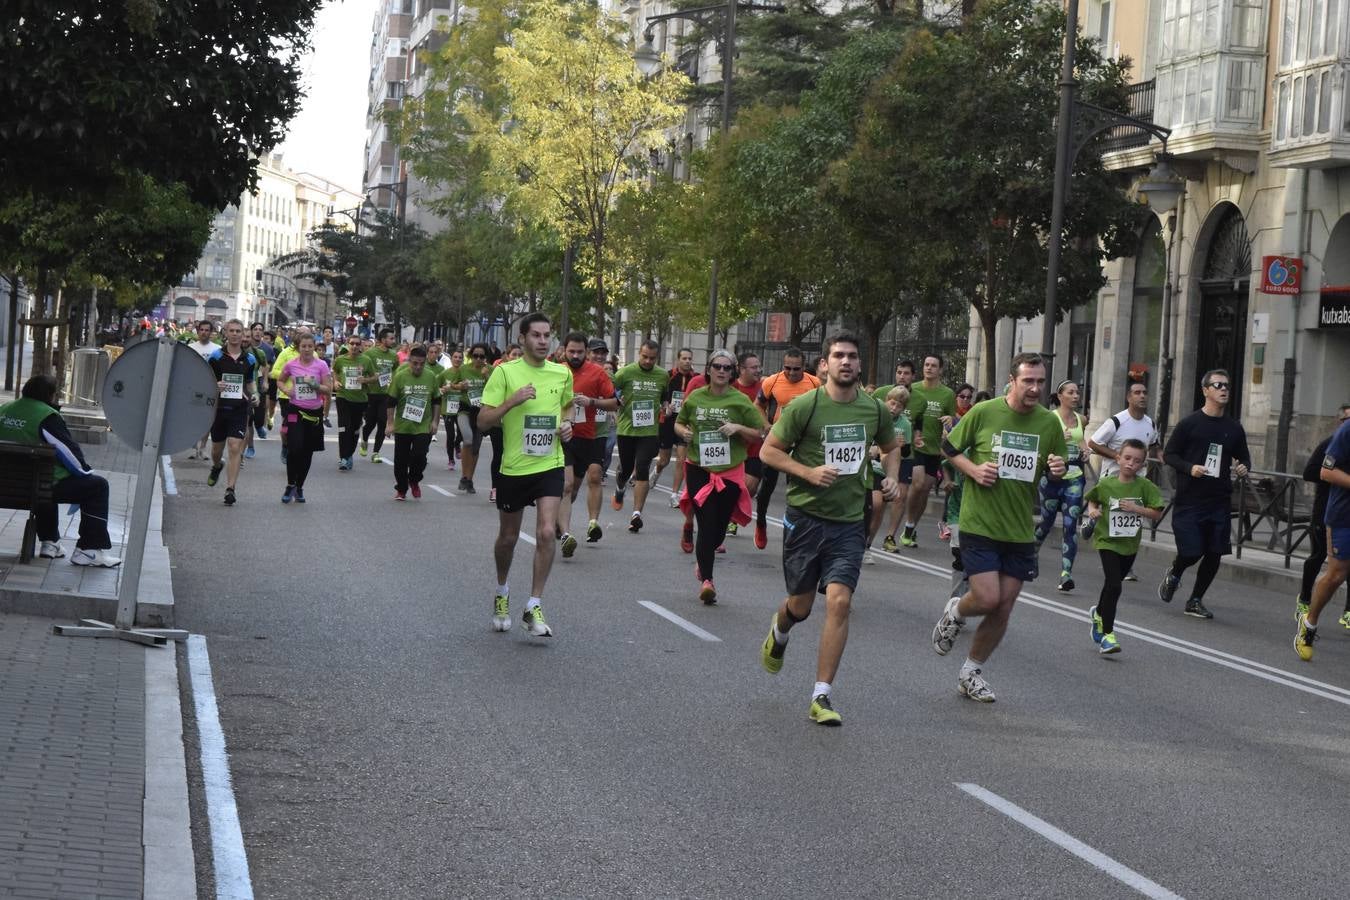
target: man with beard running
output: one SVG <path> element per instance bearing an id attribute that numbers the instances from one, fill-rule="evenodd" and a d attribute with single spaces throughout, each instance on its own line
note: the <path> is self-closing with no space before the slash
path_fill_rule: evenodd
<path id="1" fill-rule="evenodd" d="M 615 392 L 620 398 L 618 429 L 619 468 L 612 503 L 613 510 L 622 510 L 629 479 L 633 481 L 634 507 L 627 530 L 637 534 L 643 526 L 642 512 L 650 490 L 649 475 L 651 462 L 657 456 L 660 441 L 658 415 L 670 376 L 667 371 L 656 365 L 661 347 L 655 340 L 646 340 L 639 348 L 637 361 L 618 370 L 613 379 Z"/>
<path id="2" fill-rule="evenodd" d="M 597 433 L 598 426 L 607 424 L 606 419 L 617 408 L 612 381 L 604 368 L 588 359 L 586 336 L 576 331 L 567 335 L 563 347 L 565 361 L 572 373 L 573 385 L 572 426 L 570 439 L 564 443 L 565 482 L 558 515 L 558 524 L 562 531 L 560 547 L 564 558 L 570 558 L 575 552 L 578 543 L 570 531 L 571 509 L 584 481 L 587 486 L 587 507 L 588 513 L 587 542 L 598 542 L 603 534 L 599 521 L 602 496 L 600 481 L 607 435 Z"/>
<path id="3" fill-rule="evenodd" d="M 866 496 L 873 482 L 867 449 L 874 441 L 884 451 L 882 491 L 888 500 L 896 494 L 899 457 L 892 418 L 880 402 L 860 390 L 860 338 L 841 333 L 826 341 L 827 383 L 783 408 L 760 451 L 764 464 L 788 475 L 787 506 L 783 520 L 783 565 L 787 596 L 776 612 L 761 651 L 761 664 L 771 675 L 781 670 L 791 628 L 810 616 L 817 592 L 826 596 L 826 618 L 821 635 L 808 718 L 820 725 L 839 726 L 843 720 L 832 704 L 832 687 L 847 640 L 851 599 L 858 582 L 866 538 Z"/>
<path id="4" fill-rule="evenodd" d="M 795 398 L 820 387 L 820 382 L 815 375 L 806 372 L 804 354 L 799 348 L 791 347 L 784 353 L 782 371 L 769 376 L 761 381 L 756 403 L 771 425 L 775 424 L 788 404 Z M 756 520 L 754 542 L 758 550 L 767 547 L 767 514 L 769 505 L 778 480 L 779 474 L 761 453 L 761 464 L 762 474 L 756 496 Z"/>

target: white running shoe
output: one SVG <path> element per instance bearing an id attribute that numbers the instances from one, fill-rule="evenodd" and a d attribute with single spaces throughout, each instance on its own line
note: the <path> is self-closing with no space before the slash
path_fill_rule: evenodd
<path id="1" fill-rule="evenodd" d="M 865 551 L 862 558 L 862 565 L 875 565 L 876 563 L 872 548 L 868 547 Z"/>
<path id="2" fill-rule="evenodd" d="M 52 559 L 63 558 L 65 553 L 60 543 L 56 541 L 41 541 L 38 557 Z"/>
<path id="3" fill-rule="evenodd" d="M 935 626 L 932 633 L 932 647 L 940 655 L 945 655 L 952 649 L 953 645 L 963 626 L 963 622 L 957 618 L 957 605 L 961 597 L 951 597 L 947 602 L 942 617 Z"/>
<path id="4" fill-rule="evenodd" d="M 499 594 L 494 597 L 494 613 L 492 621 L 492 631 L 505 632 L 511 630 L 512 622 L 509 612 L 509 597 Z"/>
<path id="5" fill-rule="evenodd" d="M 995 696 L 988 684 L 983 677 L 980 668 L 961 672 L 958 681 L 958 689 L 960 693 L 968 698 L 979 702 L 988 703 L 995 702 Z"/>
<path id="6" fill-rule="evenodd" d="M 106 550 L 89 550 L 77 548 L 72 555 L 70 561 L 75 565 L 111 568 L 119 566 L 123 560 L 113 556 Z"/>
<path id="7" fill-rule="evenodd" d="M 680 497 L 679 493 L 672 493 L 669 501 L 671 509 L 679 509 Z"/>
<path id="8" fill-rule="evenodd" d="M 531 608 L 527 607 L 521 618 L 521 624 L 533 637 L 553 637 L 553 631 L 545 620 L 541 604 Z"/>

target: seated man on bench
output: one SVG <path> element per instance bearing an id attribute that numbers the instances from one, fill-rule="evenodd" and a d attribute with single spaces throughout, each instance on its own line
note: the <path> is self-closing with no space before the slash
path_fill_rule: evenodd
<path id="1" fill-rule="evenodd" d="M 75 503 L 80 505 L 80 528 L 75 550 L 70 559 L 73 564 L 87 566 L 116 567 L 122 560 L 110 554 L 111 543 L 107 526 L 109 506 L 109 486 L 107 480 L 93 473 L 55 405 L 56 383 L 50 376 L 38 375 L 29 379 L 22 387 L 21 398 L 0 407 L 0 440 L 32 445 L 49 444 L 56 452 L 56 461 L 53 476 L 53 502 L 36 510 L 38 538 L 41 542 L 39 556 L 46 558 L 59 558 L 66 555 L 59 542 L 58 503 Z"/>

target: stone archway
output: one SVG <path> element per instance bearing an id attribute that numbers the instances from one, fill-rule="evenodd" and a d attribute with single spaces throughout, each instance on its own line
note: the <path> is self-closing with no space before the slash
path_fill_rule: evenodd
<path id="1" fill-rule="evenodd" d="M 1215 210 L 1217 221 L 1212 231 L 1199 284 L 1201 305 L 1196 357 L 1196 376 L 1194 388 L 1194 409 L 1204 404 L 1198 377 L 1210 369 L 1226 369 L 1230 374 L 1231 389 L 1227 411 L 1229 416 L 1238 418 L 1242 408 L 1242 389 L 1246 381 L 1245 365 L 1246 333 L 1252 264 L 1251 243 L 1243 215 L 1235 205 L 1224 204 Z"/>

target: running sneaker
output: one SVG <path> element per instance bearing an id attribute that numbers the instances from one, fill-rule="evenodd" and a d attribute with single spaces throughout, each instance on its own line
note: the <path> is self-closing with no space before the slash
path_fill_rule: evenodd
<path id="1" fill-rule="evenodd" d="M 764 669 L 771 674 L 776 674 L 781 670 L 787 643 L 778 643 L 774 636 L 774 623 L 776 623 L 776 614 L 771 621 L 771 628 L 762 646 L 761 653 L 761 662 Z"/>
<path id="2" fill-rule="evenodd" d="M 733 522 L 728 524 L 727 533 L 728 536 L 734 536 L 738 534 L 738 527 L 737 523 Z"/>
<path id="3" fill-rule="evenodd" d="M 256 436 L 260 439 L 264 439 L 268 436 L 269 428 L 265 426 L 256 429 Z"/>
<path id="4" fill-rule="evenodd" d="M 678 509 L 680 504 L 680 495 L 677 493 L 672 493 L 670 497 L 670 507 L 673 509 Z"/>
<path id="5" fill-rule="evenodd" d="M 1138 577 L 1133 572 L 1129 572 L 1123 576 L 1122 581 L 1125 582 L 1138 582 Z"/>
<path id="6" fill-rule="evenodd" d="M 65 557 L 65 553 L 59 542 L 53 541 L 41 541 L 38 557 L 52 559 Z"/>
<path id="7" fill-rule="evenodd" d="M 757 522 L 755 527 L 754 542 L 756 548 L 762 550 L 766 548 L 767 544 L 767 528 L 765 522 Z"/>
<path id="8" fill-rule="evenodd" d="M 546 623 L 541 604 L 533 607 L 527 607 L 521 618 L 522 627 L 526 629 L 530 635 L 537 637 L 553 637 L 553 632 L 550 626 Z"/>
<path id="9" fill-rule="evenodd" d="M 1213 613 L 1208 610 L 1199 598 L 1194 598 L 1188 601 L 1184 609 L 1184 613 L 1189 616 L 1204 619 L 1210 619 L 1214 618 Z"/>
<path id="10" fill-rule="evenodd" d="M 373 452 L 370 458 L 371 462 L 377 464 L 382 462 L 382 456 L 377 452 Z"/>
<path id="11" fill-rule="evenodd" d="M 410 485 L 410 490 L 411 494 L 414 499 L 421 499 L 422 495 L 422 492 L 420 488 L 420 483 L 415 483 Z"/>
<path id="12" fill-rule="evenodd" d="M 699 593 L 699 599 L 706 605 L 711 605 L 715 604 L 717 595 L 713 581 L 710 579 L 703 579 Z"/>
<path id="13" fill-rule="evenodd" d="M 1070 572 L 1062 572 L 1059 584 L 1057 590 L 1061 592 L 1070 592 L 1076 587 Z"/>
<path id="14" fill-rule="evenodd" d="M 894 535 L 888 534 L 883 541 L 883 550 L 894 553 L 898 551 L 898 545 Z"/>
<path id="15" fill-rule="evenodd" d="M 603 532 L 600 523 L 593 519 L 589 521 L 587 531 L 587 542 L 592 543 L 598 542 L 602 538 Z"/>
<path id="16" fill-rule="evenodd" d="M 95 550 L 76 548 L 72 554 L 70 560 L 71 564 L 81 566 L 87 566 L 107 568 L 114 568 L 120 565 L 122 561 L 119 557 L 112 556 L 110 550 L 100 549 Z"/>
<path id="17" fill-rule="evenodd" d="M 561 540 L 561 552 L 563 558 L 571 558 L 577 549 L 578 543 L 574 536 L 569 533 L 564 533 Z"/>
<path id="18" fill-rule="evenodd" d="M 325 416 L 323 420 L 324 427 L 329 429 L 333 428 L 330 417 Z"/>
<path id="19" fill-rule="evenodd" d="M 394 498 L 397 501 L 406 501 L 406 491 L 397 489 L 396 490 Z"/>
<path id="20" fill-rule="evenodd" d="M 1295 650 L 1300 659 L 1304 661 L 1310 661 L 1313 655 L 1313 645 L 1317 635 L 1317 629 L 1307 623 L 1306 617 L 1300 617 L 1297 628 L 1294 644 Z"/>
<path id="21" fill-rule="evenodd" d="M 280 458 L 282 463 L 285 464 L 288 460 L 288 452 L 287 447 L 283 445 L 280 452 Z"/>
<path id="22" fill-rule="evenodd" d="M 950 525 L 944 521 L 939 523 L 938 528 L 939 538 L 942 542 L 946 542 L 950 541 L 951 533 Z"/>
<path id="23" fill-rule="evenodd" d="M 680 548 L 684 553 L 689 554 L 693 552 L 694 548 L 694 527 L 692 523 L 685 523 L 682 528 L 680 543 Z"/>
<path id="24" fill-rule="evenodd" d="M 304 494 L 303 488 L 297 486 L 294 493 L 294 498 L 296 503 L 305 503 L 306 501 Z"/>
<path id="25" fill-rule="evenodd" d="M 1158 596 L 1161 601 L 1169 604 L 1172 600 L 1175 592 L 1180 583 L 1180 578 L 1172 575 L 1169 569 L 1164 574 L 1158 588 Z"/>
<path id="26" fill-rule="evenodd" d="M 496 502 L 497 490 L 495 487 L 490 489 L 489 496 L 489 502 L 493 504 L 497 503 Z M 471 490 L 470 493 L 476 493 Z"/>
<path id="27" fill-rule="evenodd" d="M 255 448 L 250 446 L 245 449 L 243 455 L 244 459 L 251 459 L 255 458 L 256 453 Z"/>
<path id="28" fill-rule="evenodd" d="M 494 596 L 494 611 L 492 623 L 492 630 L 502 632 L 509 631 L 512 624 L 509 612 L 509 599 L 507 595 L 498 594 Z"/>
<path id="29" fill-rule="evenodd" d="M 1309 612 L 1309 604 L 1303 601 L 1301 595 L 1296 596 L 1296 622 L 1300 621 Z"/>
<path id="30" fill-rule="evenodd" d="M 366 457 L 368 453 L 368 441 L 362 441 L 360 443 L 358 450 L 360 456 Z"/>
<path id="31" fill-rule="evenodd" d="M 1103 655 L 1118 653 L 1121 649 L 1119 642 L 1112 631 L 1103 635 L 1099 645 L 1099 653 Z"/>
<path id="32" fill-rule="evenodd" d="M 294 498 L 295 488 L 293 485 L 288 485 L 285 490 L 281 499 L 282 503 L 287 504 L 291 503 Z"/>
<path id="33" fill-rule="evenodd" d="M 810 707 L 809 718 L 817 724 L 825 726 L 842 726 L 842 719 L 839 713 L 834 710 L 827 695 L 822 694 L 814 697 Z"/>
<path id="34" fill-rule="evenodd" d="M 644 525 L 643 520 L 640 512 L 634 511 L 630 519 L 630 523 L 627 529 L 632 533 L 638 533 Z"/>
<path id="35" fill-rule="evenodd" d="M 903 547 L 914 548 L 918 548 L 917 533 L 915 526 L 906 526 L 900 538 L 900 542 Z"/>
<path id="36" fill-rule="evenodd" d="M 1097 611 L 1097 606 L 1090 607 L 1089 613 L 1091 620 L 1091 636 L 1094 643 L 1100 644 L 1104 633 L 1103 628 L 1103 621 Z"/>
<path id="37" fill-rule="evenodd" d="M 946 655 L 952 648 L 957 637 L 962 629 L 964 622 L 957 617 L 957 606 L 961 598 L 957 596 L 949 599 L 944 609 L 944 613 L 932 631 L 932 647 L 940 655 Z"/>
<path id="38" fill-rule="evenodd" d="M 968 670 L 963 670 L 958 678 L 958 690 L 964 696 L 972 700 L 985 703 L 992 703 L 996 699 L 986 680 L 982 676 L 981 669 L 976 668 Z"/>
<path id="39" fill-rule="evenodd" d="M 207 480 L 208 486 L 214 486 L 217 484 L 219 476 L 224 468 L 223 464 L 212 464 Z"/>
<path id="40" fill-rule="evenodd" d="M 451 458 L 448 462 L 448 471 L 455 471 L 456 469 L 455 461 Z"/>
<path id="41" fill-rule="evenodd" d="M 228 488 L 225 490 L 223 502 L 226 506 L 234 505 L 236 501 L 235 488 Z"/>
<path id="42" fill-rule="evenodd" d="M 613 510 L 622 510 L 624 503 L 624 497 L 625 491 L 621 489 L 616 489 L 613 493 L 611 504 Z"/>
<path id="43" fill-rule="evenodd" d="M 1339 618 L 1338 622 L 1343 628 L 1350 629 L 1350 610 L 1348 610 Z"/>
<path id="44" fill-rule="evenodd" d="M 862 558 L 862 565 L 876 565 L 876 561 L 873 554 L 874 552 L 872 547 L 866 548 Z"/>

